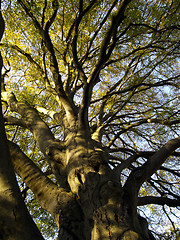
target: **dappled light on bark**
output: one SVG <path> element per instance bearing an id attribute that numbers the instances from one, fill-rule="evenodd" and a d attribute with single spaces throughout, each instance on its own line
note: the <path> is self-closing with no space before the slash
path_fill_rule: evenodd
<path id="1" fill-rule="evenodd" d="M 2 0 L 2 10 L 6 24 L 6 33 L 0 45 L 4 63 L 0 59 L 1 77 L 1 96 L 2 108 L 0 129 L 1 137 L 0 148 L 3 154 L 0 158 L 0 239 L 10 240 L 13 232 L 17 232 L 13 240 L 30 239 L 52 239 L 54 230 L 51 222 L 57 225 L 58 231 L 56 235 L 58 240 L 152 240 L 156 239 L 167 240 L 170 233 L 173 240 L 178 236 L 178 216 L 176 212 L 180 204 L 179 197 L 179 160 L 180 134 L 178 126 L 180 122 L 178 97 L 180 80 L 179 67 L 179 1 L 151 1 L 119 0 L 109 1 L 93 0 L 89 1 L 81 0 L 70 1 L 46 0 L 29 1 L 25 0 Z M 1 24 L 0 39 L 4 30 Z M 12 225 L 12 229 L 8 226 L 8 222 Z M 25 203 L 31 215 L 28 213 Z M 32 222 L 33 218 L 37 226 Z"/>

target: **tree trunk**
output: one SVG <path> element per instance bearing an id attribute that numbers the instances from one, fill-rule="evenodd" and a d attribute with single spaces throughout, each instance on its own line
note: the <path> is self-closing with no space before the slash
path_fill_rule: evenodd
<path id="1" fill-rule="evenodd" d="M 72 135 L 67 137 L 68 141 L 66 141 L 67 153 L 66 152 L 67 162 L 67 168 L 68 182 L 73 193 L 77 196 L 76 200 L 81 209 L 81 217 L 80 225 L 76 222 L 70 223 L 66 221 L 68 223 L 65 227 L 63 222 L 59 223 L 60 228 L 59 239 L 85 239 L 89 240 L 110 239 L 114 240 L 116 239 L 129 240 L 154 239 L 149 233 L 147 221 L 137 214 L 137 193 L 133 197 L 128 193 L 126 189 L 122 187 L 118 179 L 112 172 L 107 163 L 107 160 L 105 156 L 105 152 L 93 145 L 93 142 L 89 143 L 87 137 L 83 137 L 80 133 L 75 136 Z M 65 218 L 68 219 L 69 212 L 67 212 Z M 61 231 L 61 225 L 66 231 Z"/>
<path id="2" fill-rule="evenodd" d="M 41 49 L 36 49 L 38 53 L 43 53 L 43 67 L 41 68 L 40 60 L 15 45 L 11 48 L 18 49 L 32 63 L 36 66 L 43 76 L 41 84 L 45 83 L 42 94 L 47 86 L 48 97 L 52 91 L 60 103 L 57 111 L 62 108 L 59 113 L 50 114 L 52 118 L 56 116 L 63 134 L 63 140 L 57 140 L 49 127 L 38 114 L 38 108 L 17 100 L 14 94 L 3 89 L 2 98 L 7 104 L 11 112 L 16 112 L 17 117 L 8 116 L 14 124 L 29 130 L 33 135 L 34 139 L 49 165 L 56 180 L 56 184 L 30 159 L 21 150 L 15 143 L 7 142 L 3 121 L 2 111 L 0 103 L 0 218 L 0 239 L 17 240 L 43 239 L 25 207 L 15 176 L 14 170 L 33 192 L 36 199 L 42 207 L 51 214 L 59 229 L 58 240 L 98 240 L 102 239 L 141 240 L 150 240 L 154 239 L 148 228 L 147 221 L 137 214 L 138 193 L 141 186 L 146 181 L 158 170 L 165 160 L 180 144 L 180 138 L 174 139 L 154 154 L 142 165 L 132 170 L 123 186 L 120 180 L 121 171 L 132 166 L 132 160 L 138 158 L 139 154 L 136 147 L 129 158 L 125 160 L 118 158 L 118 167 L 110 168 L 108 164 L 110 154 L 107 149 L 118 150 L 110 148 L 121 135 L 131 129 L 134 134 L 134 127 L 160 120 L 144 118 L 144 114 L 149 112 L 149 116 L 162 105 L 157 101 L 156 107 L 148 107 L 149 110 L 133 111 L 137 108 L 125 108 L 137 93 L 156 87 L 171 85 L 174 77 L 164 80 L 160 79 L 151 83 L 149 81 L 153 75 L 153 69 L 164 63 L 161 56 L 169 55 L 157 44 L 162 42 L 160 37 L 156 43 L 156 38 L 152 38 L 152 44 L 148 43 L 137 48 L 131 45 L 136 42 L 136 29 L 139 36 L 142 32 L 142 26 L 145 32 L 145 42 L 150 30 L 162 32 L 161 28 L 156 29 L 136 22 L 133 16 L 126 24 L 123 20 L 131 13 L 131 6 L 127 7 L 131 0 L 109 1 L 107 10 L 100 18 L 96 8 L 97 1 L 93 0 L 85 3 L 81 0 L 77 8 L 76 18 L 72 17 L 73 22 L 70 28 L 69 22 L 64 31 L 64 25 L 67 21 L 64 14 L 55 22 L 58 9 L 58 0 L 50 1 L 45 1 L 41 22 L 38 14 L 28 1 L 17 0 L 26 15 L 22 15 L 22 22 L 25 17 L 29 17 L 40 35 Z M 94 94 L 101 79 L 101 74 L 108 67 L 109 77 L 111 64 L 118 67 L 121 60 L 127 59 L 127 69 L 119 68 L 124 76 L 116 82 L 107 81 L 102 89 L 106 93 L 102 94 Z M 91 27 L 86 30 L 91 32 L 86 40 L 80 37 L 87 14 L 91 15 L 95 9 L 95 19 L 99 27 L 92 32 Z M 62 27 L 62 46 L 58 45 L 62 51 L 60 55 L 53 43 L 56 38 L 51 33 L 50 28 L 52 24 L 57 25 L 62 16 L 63 22 Z M 148 54 L 162 50 L 164 55 L 159 54 L 155 63 L 143 67 L 134 72 L 134 67 L 144 59 L 145 63 L 148 56 L 140 53 L 148 49 Z M 4 22 L 0 12 L 0 41 L 4 31 Z M 99 110 L 89 122 L 88 118 L 96 107 L 99 101 Z M 121 47 L 126 40 L 128 45 L 126 54 Z M 109 141 L 107 148 L 102 146 L 104 138 Z M 101 136 L 101 131 L 106 131 L 107 126 L 109 130 L 104 134 L 105 138 Z M 136 120 L 126 120 L 136 116 L 137 112 L 139 116 Z M 2 58 L 0 54 L 0 71 L 3 65 Z M 65 44 L 63 31 L 67 32 L 66 42 Z M 137 95 L 136 99 L 141 99 L 143 95 Z M 48 101 L 47 107 L 55 101 Z M 151 137 L 145 141 L 151 143 Z M 136 84 L 136 77 L 141 77 Z M 92 102 L 96 103 L 90 110 Z M 169 31 L 171 27 L 162 31 Z M 64 72 L 63 67 L 69 71 Z M 172 30 L 177 30 L 175 25 Z M 174 46 L 169 45 L 169 50 Z M 107 100 L 112 96 L 112 101 Z M 64 67 L 60 63 L 64 61 Z M 136 136 L 142 136 L 138 132 Z M 147 73 L 144 72 L 147 66 Z M 148 106 L 144 105 L 143 110 Z M 152 96 L 148 94 L 148 99 Z M 175 114 L 171 114 L 169 119 Z M 63 112 L 62 116 L 57 118 Z M 133 38 L 133 42 L 129 41 Z M 42 89 L 42 85 L 38 86 Z"/>
<path id="3" fill-rule="evenodd" d="M 128 195 L 122 188 L 119 184 L 111 181 L 108 181 L 106 176 L 100 175 L 94 172 L 87 173 L 86 179 L 82 187 L 80 185 L 79 188 L 77 202 L 81 209 L 81 218 L 79 222 L 72 217 L 72 223 L 69 217 L 69 212 L 65 213 L 64 219 L 69 219 L 64 222 L 60 217 L 60 221 L 59 228 L 60 230 L 58 239 L 66 239 L 92 240 L 109 239 L 113 240 L 117 239 L 128 240 L 147 240 L 154 239 L 150 234 L 148 229 L 148 225 L 146 220 L 137 214 L 136 209 L 132 209 L 129 205 L 131 202 Z M 68 224 L 66 226 L 65 222 Z"/>
<path id="4" fill-rule="evenodd" d="M 26 183 L 34 193 L 36 198 L 44 209 L 46 209 L 53 217 L 55 222 L 59 228 L 59 240 L 76 239 L 82 240 L 117 239 L 154 239 L 150 234 L 148 230 L 148 225 L 146 220 L 137 214 L 137 196 L 138 191 L 130 188 L 129 185 L 135 184 L 130 182 L 122 187 L 117 175 L 110 169 L 107 163 L 107 155 L 103 150 L 97 147 L 95 143 L 89 141 L 80 134 L 72 133 L 67 137 L 65 158 L 64 160 L 67 164 L 66 170 L 69 187 L 71 191 L 67 192 L 62 187 L 58 186 L 52 182 L 41 171 L 20 149 L 15 143 L 9 143 L 12 161 L 16 171 Z M 56 160 L 58 158 L 56 153 Z"/>

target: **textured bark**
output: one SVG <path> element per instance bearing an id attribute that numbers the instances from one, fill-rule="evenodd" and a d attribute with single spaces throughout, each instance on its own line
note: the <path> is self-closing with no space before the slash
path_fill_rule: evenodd
<path id="1" fill-rule="evenodd" d="M 150 240 L 155 239 L 149 230 L 147 221 L 136 213 L 138 204 L 148 201 L 163 204 L 173 205 L 180 202 L 173 199 L 165 202 L 165 198 L 146 198 L 138 199 L 138 192 L 143 183 L 149 179 L 160 167 L 171 153 L 180 146 L 180 139 L 178 138 L 170 141 L 158 151 L 148 156 L 145 164 L 138 168 L 133 168 L 125 184 L 121 186 L 120 176 L 123 169 L 130 167 L 132 163 L 139 158 L 141 154 L 131 149 L 123 152 L 133 154 L 124 161 L 115 157 L 119 164 L 112 170 L 107 163 L 109 159 L 113 159 L 108 150 L 122 134 L 133 128 L 152 122 L 145 118 L 128 124 L 116 129 L 111 139 L 111 133 L 106 137 L 110 139 L 106 147 L 102 144 L 102 131 L 110 124 L 119 117 L 121 106 L 114 114 L 110 107 L 105 111 L 106 100 L 116 92 L 117 96 L 121 94 L 129 93 L 129 97 L 121 104 L 125 106 L 139 87 L 154 87 L 149 83 L 132 83 L 127 87 L 120 89 L 120 80 L 112 86 L 101 99 L 105 102 L 102 103 L 97 124 L 90 129 L 89 116 L 89 108 L 92 102 L 93 88 L 100 81 L 101 71 L 112 62 L 117 60 L 110 59 L 111 55 L 118 45 L 116 45 L 134 23 L 130 23 L 123 28 L 127 7 L 132 0 L 113 0 L 108 12 L 103 14 L 103 19 L 99 18 L 99 27 L 92 32 L 92 41 L 87 44 L 87 54 L 83 58 L 88 59 L 95 53 L 92 66 L 83 69 L 83 60 L 80 56 L 78 41 L 82 20 L 97 2 L 96 0 L 84 2 L 80 0 L 75 20 L 70 28 L 65 44 L 62 49 L 63 60 L 67 69 L 67 80 L 61 77 L 59 66 L 58 49 L 54 47 L 49 30 L 55 20 L 59 6 L 57 0 L 52 1 L 52 7 L 49 13 L 45 14 L 48 1 L 44 1 L 43 18 L 41 23 L 28 1 L 19 0 L 17 1 L 24 10 L 23 14 L 30 18 L 40 36 L 43 47 L 47 53 L 43 60 L 49 57 L 49 62 L 44 63 L 45 68 L 49 66 L 50 79 L 49 86 L 53 82 L 51 91 L 63 108 L 60 113 L 40 107 L 34 107 L 23 101 L 18 101 L 13 93 L 3 89 L 2 98 L 7 104 L 10 111 L 18 113 L 18 118 L 7 116 L 5 120 L 8 124 L 17 125 L 27 129 L 31 132 L 40 150 L 51 168 L 57 183 L 52 182 L 21 150 L 17 144 L 9 142 L 9 151 L 1 117 L 1 125 L 2 141 L 0 147 L 4 155 L 0 159 L 1 166 L 0 171 L 0 239 L 10 239 L 13 229 L 16 233 L 15 239 L 42 239 L 26 210 L 18 189 L 15 177 L 14 170 L 33 192 L 35 197 L 43 208 L 50 213 L 59 229 L 58 240 L 111 240 Z M 39 113 L 47 115 L 57 120 L 63 131 L 63 141 L 58 141 L 54 136 L 51 130 L 41 117 Z M 48 82 L 48 77 L 41 66 L 28 54 L 15 45 L 13 48 L 27 58 L 41 73 L 46 75 Z M 102 42 L 94 53 L 90 47 L 96 43 L 97 34 L 104 31 Z M 78 107 L 73 99 L 74 93 L 80 89 L 81 101 Z M 140 47 L 131 52 L 122 54 L 122 60 L 136 52 L 137 54 Z M 155 86 L 164 86 L 161 80 Z M 69 63 L 65 61 L 68 57 L 72 58 Z M 9 230 L 8 221 L 13 228 Z M 13 165 L 14 171 L 10 161 L 10 155 Z M 78 76 L 72 78 L 73 73 Z M 18 230 L 16 222 L 20 226 Z M 142 49 L 147 49 L 143 45 Z M 7 225 L 7 230 L 3 227 Z M 0 63 L 2 68 L 2 60 Z"/>
<path id="2" fill-rule="evenodd" d="M 68 159 L 67 171 L 69 184 L 71 192 L 67 192 L 50 181 L 24 153 L 13 143 L 9 143 L 11 156 L 16 171 L 31 189 L 34 193 L 37 199 L 43 208 L 50 212 L 59 228 L 59 239 L 91 239 L 95 240 L 102 239 L 151 239 L 148 230 L 147 222 L 138 216 L 135 206 L 132 212 L 132 201 L 131 197 L 114 176 L 106 163 L 106 160 L 101 151 L 90 148 L 91 144 L 87 144 L 87 141 L 78 135 L 70 139 L 69 136 L 67 143 L 68 148 L 66 156 Z"/>
<path id="3" fill-rule="evenodd" d="M 17 101 L 16 97 L 15 96 L 12 92 L 3 91 L 2 96 L 3 100 L 7 102 L 11 110 L 11 111 L 15 111 L 21 115 L 22 119 L 17 119 L 14 123 L 18 122 L 23 122 L 24 126 L 25 127 L 29 129 L 32 133 L 41 151 L 44 155 L 49 163 L 51 167 L 52 171 L 56 177 L 56 178 L 60 185 L 68 189 L 65 172 L 65 166 L 63 150 L 64 146 L 63 145 L 60 141 L 56 141 L 52 133 L 45 122 L 41 119 L 37 111 L 37 110 L 32 107 L 31 107 L 25 103 Z M 12 117 L 10 121 L 13 121 Z"/>
<path id="4" fill-rule="evenodd" d="M 97 151 L 91 149 L 87 149 L 87 146 L 82 147 L 83 140 L 81 138 L 81 145 L 72 147 L 72 154 L 69 153 L 68 176 L 68 181 L 72 191 L 78 196 L 78 202 L 84 214 L 86 226 L 86 239 L 151 239 L 149 235 L 147 222 L 142 227 L 142 222 L 138 216 L 136 207 L 132 210 L 131 204 L 133 199 L 129 199 L 130 195 L 126 191 L 111 172 L 102 154 Z M 79 139 L 75 141 L 80 141 Z"/>
<path id="5" fill-rule="evenodd" d="M 124 186 L 122 188 L 119 178 L 120 171 L 124 169 L 123 164 L 117 175 L 115 170 L 111 170 L 107 163 L 108 161 L 108 155 L 102 147 L 101 144 L 85 135 L 77 123 L 73 127 L 65 121 L 64 128 L 66 128 L 66 140 L 63 144 L 63 148 L 59 148 L 58 144 L 52 145 L 52 141 L 48 141 L 51 131 L 45 131 L 47 142 L 45 155 L 48 155 L 50 161 L 62 159 L 65 165 L 65 173 L 67 177 L 69 191 L 62 186 L 59 187 L 48 179 L 38 168 L 20 149 L 15 143 L 9 143 L 11 157 L 16 171 L 31 189 L 34 193 L 41 206 L 49 212 L 53 217 L 55 222 L 59 228 L 59 239 L 91 239 L 95 240 L 102 239 L 155 239 L 149 231 L 147 221 L 137 214 L 138 194 L 139 188 L 143 181 L 144 181 L 157 170 L 170 154 L 178 147 L 180 143 L 179 139 L 171 140 L 163 147 L 158 152 L 153 154 L 147 162 L 140 168 L 132 172 Z M 31 113 L 25 120 L 34 119 L 29 125 L 29 129 L 37 136 L 39 129 L 41 133 L 41 126 L 47 127 L 34 110 L 24 105 L 23 111 L 19 111 L 25 116 L 27 113 Z M 127 160 L 126 164 L 130 164 L 134 157 Z M 56 165 L 58 171 L 61 171 L 61 165 Z M 35 141 L 40 141 L 41 134 Z M 23 106 L 23 104 L 16 102 L 17 105 Z M 40 127 L 35 122 L 40 123 Z M 32 126 L 32 122 L 36 127 Z M 148 172 L 146 169 L 148 165 Z"/>
<path id="6" fill-rule="evenodd" d="M 92 144 L 88 143 L 82 136 L 70 134 L 69 138 L 67 137 L 66 147 L 67 169 L 68 181 L 71 191 L 67 193 L 64 188 L 59 187 L 49 180 L 38 168 L 20 149 L 16 144 L 9 142 L 11 157 L 16 171 L 31 189 L 34 193 L 36 198 L 44 209 L 51 213 L 59 229 L 59 239 L 90 239 L 94 240 L 103 239 L 151 239 L 148 230 L 147 222 L 138 216 L 135 205 L 132 211 L 132 200 L 130 194 L 121 185 L 108 166 L 105 156 L 100 149 L 92 149 Z"/>
<path id="7" fill-rule="evenodd" d="M 139 183 L 139 177 L 136 172 L 133 171 L 123 188 L 119 181 L 112 172 L 106 163 L 107 161 L 105 153 L 103 155 L 99 148 L 98 150 L 92 147 L 93 143 L 87 142 L 89 141 L 78 134 L 71 139 L 72 135 L 68 139 L 67 149 L 68 164 L 67 166 L 68 182 L 72 191 L 78 196 L 77 200 L 82 210 L 84 216 L 85 230 L 85 239 L 151 239 L 155 239 L 148 229 L 148 224 L 145 219 L 138 215 L 137 210 Z M 162 164 L 174 149 L 178 148 L 180 144 L 178 139 L 170 141 L 149 159 L 149 164 L 144 165 L 138 170 L 145 173 L 144 168 L 148 165 L 150 171 L 154 172 L 160 164 Z M 142 182 L 148 175 L 142 175 Z M 154 167 L 154 161 L 156 161 L 156 167 Z M 166 154 L 164 154 L 164 149 L 166 149 Z"/>
<path id="8" fill-rule="evenodd" d="M 62 212 L 67 211 L 66 207 L 70 209 L 71 215 L 79 222 L 82 220 L 79 218 L 80 212 L 78 215 L 79 208 L 76 202 L 75 197 L 71 192 L 66 192 L 63 188 L 59 187 L 55 184 L 46 176 L 41 171 L 20 149 L 15 143 L 9 142 L 9 145 L 11 157 L 15 170 L 26 183 L 29 187 L 34 193 L 36 198 L 44 209 L 48 211 L 52 215 L 57 226 L 59 226 L 59 218 L 62 217 Z M 75 216 L 72 212 L 76 212 Z"/>

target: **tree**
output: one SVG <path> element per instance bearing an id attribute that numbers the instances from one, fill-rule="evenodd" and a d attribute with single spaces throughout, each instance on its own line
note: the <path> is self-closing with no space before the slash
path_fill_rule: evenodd
<path id="1" fill-rule="evenodd" d="M 170 1 L 143 1 L 125 0 L 103 1 L 99 0 L 85 1 L 81 0 L 77 1 L 40 0 L 34 1 L 20 0 L 4 1 L 2 6 L 6 24 L 6 36 L 0 45 L 3 53 L 4 63 L 4 71 L 2 75 L 2 99 L 6 129 L 8 140 L 3 139 L 3 146 L 8 143 L 10 156 L 15 172 L 18 176 L 22 196 L 31 210 L 36 207 L 36 199 L 44 210 L 50 214 L 59 229 L 58 239 L 128 239 L 157 239 L 156 233 L 149 230 L 145 216 L 147 212 L 164 211 L 163 221 L 167 217 L 172 226 L 174 233 L 179 232 L 175 222 L 178 218 L 171 208 L 177 209 L 180 204 L 178 179 L 179 175 L 179 153 L 180 142 L 178 125 L 180 121 L 178 107 L 179 74 L 178 70 L 179 42 L 179 12 L 180 4 L 178 0 Z M 143 211 L 143 205 L 155 204 L 156 208 L 150 207 Z M 3 239 L 5 238 L 1 226 L 0 231 Z M 34 192 L 32 201 L 28 201 Z M 17 181 L 13 177 L 13 185 Z M 10 239 L 20 239 L 15 236 Z M 24 216 L 26 211 L 23 207 Z"/>

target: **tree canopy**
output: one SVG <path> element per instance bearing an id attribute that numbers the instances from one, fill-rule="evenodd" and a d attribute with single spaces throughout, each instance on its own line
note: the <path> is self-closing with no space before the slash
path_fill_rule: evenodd
<path id="1" fill-rule="evenodd" d="M 109 194 L 118 196 L 113 204 L 118 205 L 118 200 L 127 193 L 129 204 L 132 208 L 132 219 L 136 219 L 136 212 L 147 219 L 151 233 L 157 239 L 175 239 L 178 235 L 180 196 L 180 187 L 179 180 L 180 174 L 179 153 L 180 141 L 179 91 L 180 81 L 179 62 L 180 50 L 180 2 L 176 0 L 118 0 L 76 0 L 72 1 L 60 0 L 10 0 L 3 0 L 2 10 L 5 21 L 5 33 L 0 45 L 4 63 L 1 82 L 3 112 L 10 153 L 23 198 L 32 216 L 45 238 L 54 237 L 53 229 L 57 226 L 61 231 L 61 220 L 65 214 L 57 215 L 57 209 L 66 209 L 65 202 L 72 202 L 68 207 L 76 221 L 82 222 L 76 211 L 77 204 L 82 205 L 85 217 L 89 214 L 87 210 L 92 201 L 89 199 L 99 198 L 99 202 L 93 205 L 93 215 L 95 206 L 99 209 L 111 201 Z M 136 220 L 132 220 L 132 230 L 139 233 Z M 109 239 L 101 236 L 92 239 Z M 58 233 L 64 239 L 65 233 Z M 152 239 L 149 231 L 147 239 Z M 92 221 L 98 222 L 95 216 Z M 84 239 L 80 235 L 78 239 Z"/>

